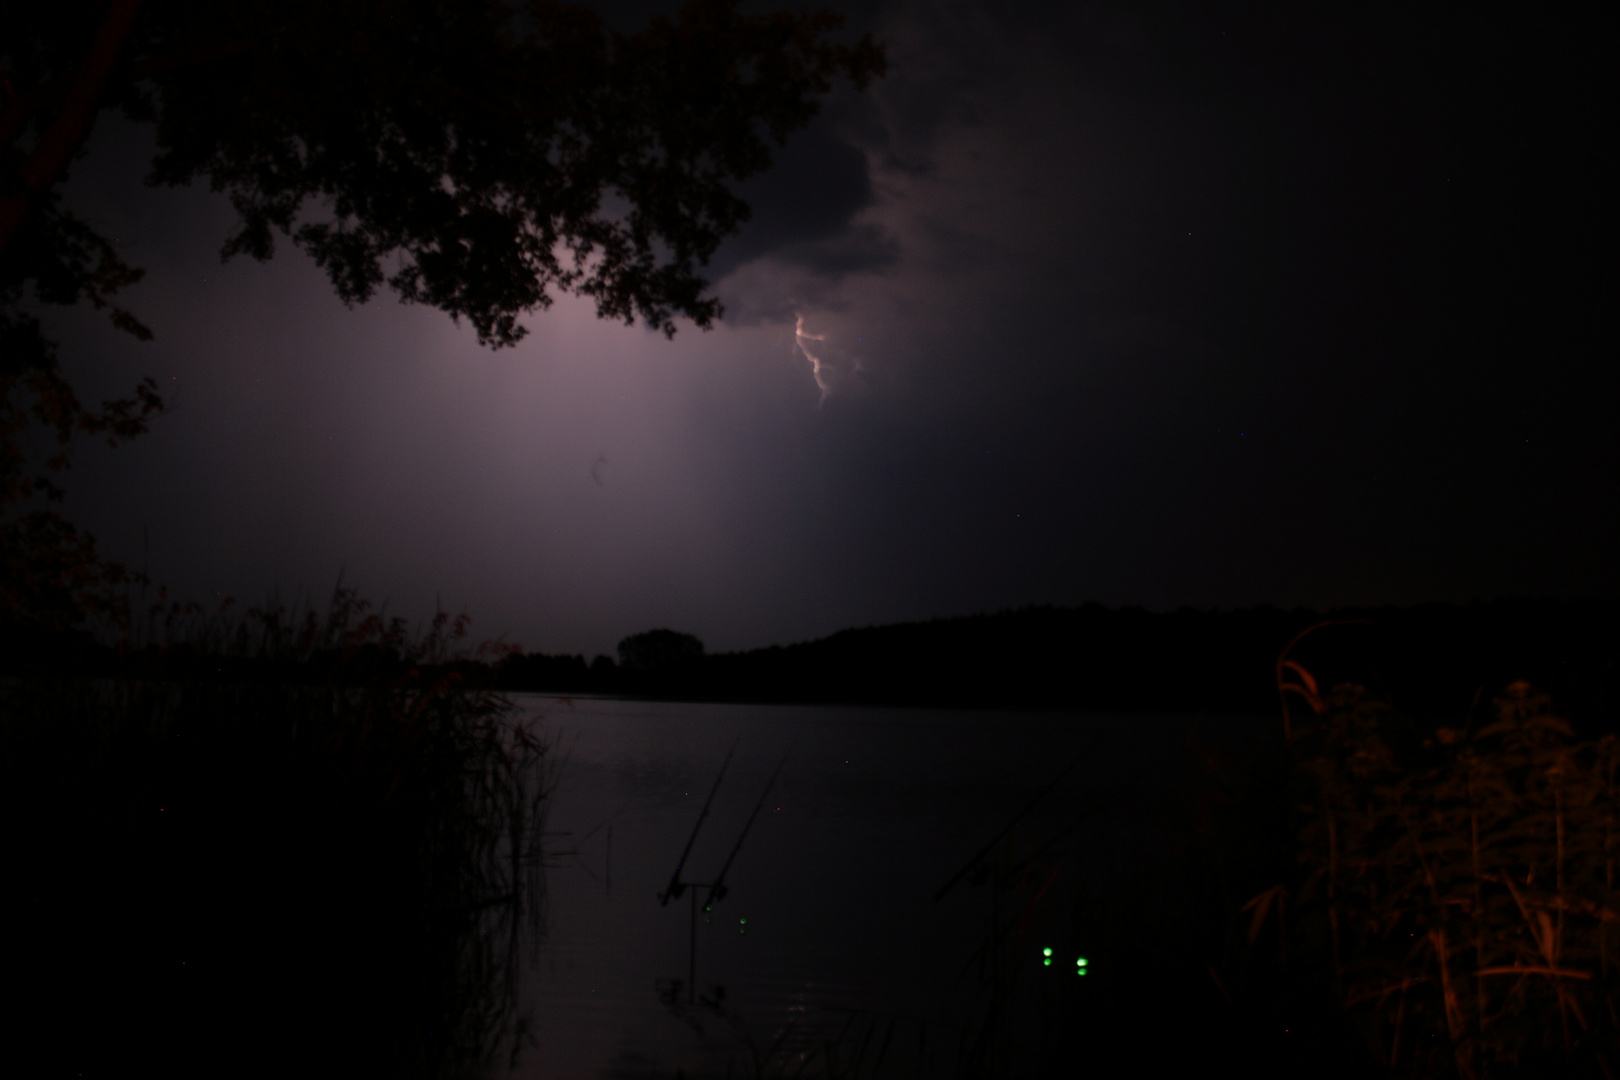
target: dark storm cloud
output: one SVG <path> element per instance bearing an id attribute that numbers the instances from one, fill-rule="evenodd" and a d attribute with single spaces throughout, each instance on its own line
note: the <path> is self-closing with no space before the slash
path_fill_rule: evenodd
<path id="1" fill-rule="evenodd" d="M 846 276 L 890 267 L 899 256 L 894 240 L 873 223 L 856 220 L 874 201 L 867 150 L 850 136 L 851 128 L 861 128 L 870 104 L 847 87 L 840 87 L 819 117 L 780 146 L 773 147 L 771 169 L 740 184 L 738 194 L 750 205 L 750 217 L 738 234 L 725 242 L 705 270 L 712 283 L 721 281 L 749 262 L 768 257 L 821 278 L 821 292 Z M 615 26 L 629 30 L 655 14 L 672 18 L 678 5 L 641 0 L 620 0 L 598 6 Z M 874 27 L 872 5 L 850 5 L 842 38 L 851 40 Z M 766 313 L 749 310 L 731 312 L 732 321 L 753 322 Z M 778 307 L 767 314 L 776 319 L 789 317 L 787 310 Z M 754 4 L 754 10 L 771 10 L 769 5 Z M 873 132 L 868 121 L 864 123 L 868 137 Z"/>
<path id="2" fill-rule="evenodd" d="M 1319 13 L 1165 5 L 1083 9 L 1049 24 L 962 12 L 894 35 L 917 58 L 879 98 L 900 146 L 878 181 L 900 190 L 877 217 L 898 235 L 913 314 L 904 329 L 877 327 L 873 379 L 901 380 L 910 398 L 902 410 L 871 404 L 844 444 L 850 496 L 838 508 L 867 539 L 866 595 L 913 596 L 971 581 L 981 596 L 1203 602 L 1313 602 L 1614 588 L 1599 552 L 1616 531 L 1612 501 L 1580 499 L 1577 490 L 1599 475 L 1611 490 L 1617 465 L 1597 399 L 1562 397 L 1598 359 L 1593 286 L 1603 278 L 1593 237 L 1571 230 L 1569 203 L 1595 209 L 1609 168 L 1591 160 L 1582 120 L 1566 112 L 1581 83 L 1519 68 L 1498 51 L 1517 32 L 1568 43 L 1558 28 L 1457 23 L 1374 9 Z M 931 110 L 929 88 L 950 71 L 968 72 Z M 1582 169 L 1547 173 L 1565 145 L 1587 158 Z M 1519 497 L 1537 509 L 1510 524 L 1498 506 Z M 948 528 L 950 542 L 931 543 L 921 521 Z"/>
<path id="3" fill-rule="evenodd" d="M 747 262 L 768 256 L 799 266 L 821 275 L 836 277 L 892 265 L 898 255 L 893 244 L 871 225 L 856 224 L 853 219 L 874 202 L 866 153 L 841 137 L 832 124 L 822 120 L 774 153 L 773 169 L 741 185 L 739 192 L 751 208 L 751 217 L 737 236 L 726 242 L 708 268 L 712 280 L 720 280 Z"/>

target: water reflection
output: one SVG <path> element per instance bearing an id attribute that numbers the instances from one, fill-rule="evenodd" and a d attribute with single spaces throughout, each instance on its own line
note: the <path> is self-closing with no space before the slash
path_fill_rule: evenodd
<path id="1" fill-rule="evenodd" d="M 417 698 L 289 688 L 296 701 L 258 690 L 200 685 L 169 691 L 125 687 L 115 710 L 95 687 L 33 687 L 40 701 L 4 700 L 5 861 L 18 885 L 5 893 L 6 971 L 29 993 L 2 1021 L 11 1055 L 45 1063 L 23 1075 L 538 1077 L 1049 1077 L 1117 1062 L 1171 1074 L 1219 1052 L 1230 1016 L 1193 943 L 1218 941 L 1223 928 L 1196 925 L 1237 905 L 1197 893 L 1224 870 L 1205 853 L 1178 859 L 1174 845 L 1201 842 L 1184 827 L 1189 733 L 1232 742 L 1246 725 L 1187 717 L 1088 717 L 526 699 L 515 716 L 498 698 L 459 697 L 441 725 Z M 543 899 L 549 934 L 536 937 Z"/>
<path id="2" fill-rule="evenodd" d="M 1068 1075 L 1078 1037 L 1116 1044 L 1128 1028 L 1107 1004 L 1149 960 L 1140 952 L 1124 964 L 1125 941 L 1140 932 L 1121 918 L 1121 901 L 1144 912 L 1157 904 L 1153 878 L 1166 870 L 1162 825 L 1179 811 L 1174 798 L 1195 718 L 1041 716 L 901 710 L 724 706 L 574 700 L 571 707 L 535 698 L 527 703 L 568 758 L 551 812 L 559 827 L 581 838 L 577 866 L 548 878 L 553 931 L 523 989 L 535 1015 L 535 1055 L 515 1071 L 525 1077 L 1019 1076 Z M 722 906 L 668 902 L 671 865 L 679 863 L 682 881 L 713 881 L 724 870 L 729 893 Z M 793 753 L 735 861 L 729 851 L 787 750 Z M 733 754 L 717 792 L 714 777 Z"/>

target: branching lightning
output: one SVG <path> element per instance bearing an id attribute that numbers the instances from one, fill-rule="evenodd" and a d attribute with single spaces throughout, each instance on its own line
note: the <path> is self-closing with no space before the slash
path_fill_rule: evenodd
<path id="1" fill-rule="evenodd" d="M 827 376 L 825 366 L 821 358 L 816 355 L 806 343 L 825 341 L 825 335 L 808 333 L 804 328 L 802 315 L 796 314 L 796 323 L 795 334 L 796 346 L 810 363 L 813 376 L 820 391 L 821 400 L 825 401 L 831 390 L 831 384 Z"/>

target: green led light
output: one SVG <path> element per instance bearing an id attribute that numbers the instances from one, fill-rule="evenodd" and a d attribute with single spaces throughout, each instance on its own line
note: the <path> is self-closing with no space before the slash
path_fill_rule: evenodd
<path id="1" fill-rule="evenodd" d="M 1048 947 L 1043 949 L 1043 956 L 1047 957 L 1051 957 L 1053 953 L 1052 949 Z"/>
<path id="2" fill-rule="evenodd" d="M 1077 959 L 1077 974 L 1084 977 L 1088 972 L 1088 962 L 1086 958 L 1082 957 Z"/>
<path id="3" fill-rule="evenodd" d="M 738 923 L 745 925 L 747 921 L 746 918 L 740 918 Z M 1083 963 L 1085 961 L 1080 961 Z"/>
<path id="4" fill-rule="evenodd" d="M 1052 962 L 1051 957 L 1047 957 L 1043 959 L 1043 966 L 1051 966 Z"/>

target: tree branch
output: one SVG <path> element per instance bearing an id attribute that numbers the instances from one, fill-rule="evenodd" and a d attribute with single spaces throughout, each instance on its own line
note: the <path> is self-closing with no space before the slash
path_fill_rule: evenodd
<path id="1" fill-rule="evenodd" d="M 113 0 L 98 34 L 88 50 L 56 120 L 24 162 L 15 179 L 0 201 L 0 254 L 4 251 L 26 216 L 32 198 L 48 190 L 55 183 L 92 128 L 103 91 L 144 0 Z"/>

